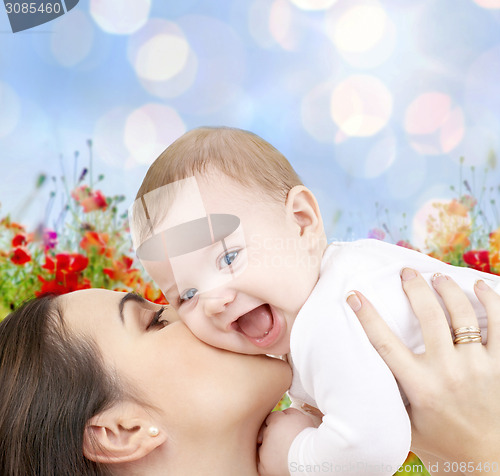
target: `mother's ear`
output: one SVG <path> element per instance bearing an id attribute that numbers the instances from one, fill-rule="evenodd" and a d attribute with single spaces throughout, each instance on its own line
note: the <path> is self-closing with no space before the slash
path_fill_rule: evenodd
<path id="1" fill-rule="evenodd" d="M 140 405 L 130 402 L 122 402 L 112 406 L 89 420 L 84 432 L 83 451 L 86 458 L 92 461 L 100 463 L 125 463 L 139 460 L 164 443 L 167 438 L 166 434 L 155 426 L 153 419 Z"/>

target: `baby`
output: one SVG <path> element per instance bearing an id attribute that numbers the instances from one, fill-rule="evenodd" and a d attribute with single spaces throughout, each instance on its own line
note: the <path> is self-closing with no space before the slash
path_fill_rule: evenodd
<path id="1" fill-rule="evenodd" d="M 277 415 L 269 419 L 260 453 L 261 475 L 313 474 L 393 475 L 404 461 L 410 448 L 411 430 L 404 399 L 391 372 L 371 345 L 345 298 L 351 289 L 360 290 L 373 303 L 392 329 L 412 351 L 423 352 L 423 341 L 419 325 L 401 289 L 398 273 L 405 266 L 416 268 L 429 279 L 436 272 L 451 275 L 468 294 L 478 315 L 481 328 L 485 329 L 485 312 L 472 293 L 473 283 L 480 278 L 495 286 L 500 285 L 500 278 L 473 270 L 453 267 L 418 252 L 375 240 L 327 244 L 320 211 L 313 193 L 305 187 L 285 157 L 270 144 L 250 132 L 227 128 L 200 128 L 188 132 L 165 150 L 149 169 L 137 195 L 132 211 L 131 226 L 135 249 L 146 270 L 160 287 L 183 321 L 198 338 L 214 346 L 240 353 L 287 355 L 294 372 L 290 394 L 293 400 L 318 408 L 325 416 L 317 429 L 293 412 Z"/>

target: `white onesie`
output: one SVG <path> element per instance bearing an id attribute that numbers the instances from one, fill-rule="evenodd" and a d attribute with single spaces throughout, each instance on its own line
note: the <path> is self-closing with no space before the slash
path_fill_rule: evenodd
<path id="1" fill-rule="evenodd" d="M 306 428 L 293 441 L 288 457 L 290 474 L 311 475 L 335 474 L 357 476 L 394 475 L 407 456 L 411 442 L 410 424 L 404 401 L 392 373 L 370 343 L 357 318 L 345 301 L 347 293 L 352 290 L 359 290 L 368 298 L 396 335 L 414 352 L 421 353 L 424 347 L 420 326 L 402 289 L 399 273 L 403 267 L 411 267 L 418 270 L 429 282 L 434 273 L 439 272 L 451 276 L 467 294 L 477 314 L 484 341 L 486 337 L 486 319 L 485 310 L 474 295 L 473 286 L 477 279 L 483 279 L 498 292 L 500 288 L 500 277 L 466 268 L 451 266 L 421 253 L 377 240 L 362 240 L 348 243 L 333 243 L 326 249 L 322 262 L 319 280 L 307 301 L 300 311 L 292 328 L 290 361 L 293 369 L 293 380 L 290 392 L 291 398 L 319 408 L 324 415 L 323 421 L 319 428 Z"/>

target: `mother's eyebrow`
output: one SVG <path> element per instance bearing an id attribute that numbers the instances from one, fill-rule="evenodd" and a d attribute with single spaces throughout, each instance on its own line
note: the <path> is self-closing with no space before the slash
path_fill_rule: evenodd
<path id="1" fill-rule="evenodd" d="M 138 294 L 131 292 L 129 292 L 120 300 L 119 305 L 119 315 L 121 320 L 124 325 L 125 323 L 123 311 L 125 305 L 128 301 L 132 301 L 141 303 L 145 303 L 150 302 L 145 299 L 145 298 Z"/>

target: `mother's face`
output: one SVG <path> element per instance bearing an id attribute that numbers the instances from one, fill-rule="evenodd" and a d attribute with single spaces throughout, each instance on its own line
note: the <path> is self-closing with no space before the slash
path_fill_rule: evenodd
<path id="1" fill-rule="evenodd" d="M 101 351 L 106 366 L 115 370 L 119 377 L 141 391 L 149 404 L 159 409 L 169 426 L 178 424 L 184 426 L 191 424 L 193 429 L 199 426 L 201 416 L 207 426 L 220 424 L 221 420 L 242 419 L 242 412 L 248 412 L 250 418 L 262 419 L 273 406 L 290 383 L 291 373 L 289 367 L 284 362 L 263 356 L 250 356 L 233 353 L 214 348 L 198 340 L 177 317 L 174 310 L 168 306 L 155 324 L 156 314 L 162 307 L 145 300 L 136 295 L 91 288 L 59 297 L 65 322 L 71 332 L 93 339 Z"/>

